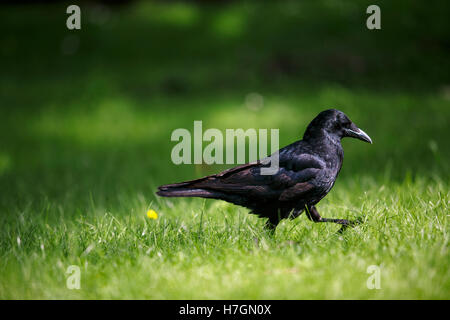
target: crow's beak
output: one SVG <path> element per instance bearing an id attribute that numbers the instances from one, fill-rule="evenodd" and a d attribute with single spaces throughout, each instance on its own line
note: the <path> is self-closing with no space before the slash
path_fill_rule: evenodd
<path id="1" fill-rule="evenodd" d="M 372 144 L 372 141 L 370 137 L 362 130 L 354 126 L 354 128 L 350 129 L 346 129 L 346 136 L 356 138 L 369 143 Z"/>

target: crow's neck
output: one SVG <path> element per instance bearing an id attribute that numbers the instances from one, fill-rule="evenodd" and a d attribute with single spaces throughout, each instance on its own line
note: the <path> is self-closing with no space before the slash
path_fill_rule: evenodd
<path id="1" fill-rule="evenodd" d="M 336 135 L 331 134 L 322 128 L 321 130 L 316 130 L 312 132 L 305 132 L 303 139 L 309 143 L 314 151 L 322 157 L 326 161 L 329 166 L 340 170 L 343 160 L 344 155 L 340 137 Z"/>

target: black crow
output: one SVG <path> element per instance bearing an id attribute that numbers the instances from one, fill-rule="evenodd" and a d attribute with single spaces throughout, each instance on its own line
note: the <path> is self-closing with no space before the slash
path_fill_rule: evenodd
<path id="1" fill-rule="evenodd" d="M 293 143 L 279 150 L 279 169 L 274 175 L 261 175 L 261 168 L 270 166 L 268 162 L 276 153 L 263 160 L 238 166 L 213 175 L 190 181 L 160 186 L 156 194 L 166 197 L 198 197 L 224 200 L 250 209 L 252 213 L 268 219 L 266 225 L 273 230 L 281 219 L 298 217 L 305 209 L 308 218 L 315 222 L 331 222 L 343 225 L 344 228 L 356 222 L 350 220 L 322 218 L 314 206 L 330 191 L 333 186 L 342 166 L 344 156 L 341 139 L 345 137 L 353 137 L 372 144 L 371 138 L 354 124 L 342 111 L 331 109 L 319 113 L 307 127 L 302 140 Z"/>

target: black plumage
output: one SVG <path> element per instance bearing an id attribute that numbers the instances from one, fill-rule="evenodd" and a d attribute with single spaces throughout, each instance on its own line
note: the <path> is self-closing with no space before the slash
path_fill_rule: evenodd
<path id="1" fill-rule="evenodd" d="M 166 197 L 198 197 L 224 200 L 251 209 L 252 213 L 268 219 L 267 227 L 275 228 L 281 219 L 298 217 L 305 209 L 309 219 L 315 222 L 332 222 L 341 224 L 345 227 L 355 222 L 342 219 L 327 219 L 320 216 L 315 206 L 332 188 L 342 166 L 344 156 L 341 139 L 345 137 L 353 137 L 371 143 L 370 137 L 353 123 L 343 112 L 333 109 L 322 111 L 308 126 L 302 140 L 293 143 L 279 150 L 279 171 L 272 175 L 261 175 L 261 168 L 269 166 L 268 161 L 273 155 L 267 159 L 238 166 L 217 174 L 190 181 L 160 186 L 156 194 Z"/>

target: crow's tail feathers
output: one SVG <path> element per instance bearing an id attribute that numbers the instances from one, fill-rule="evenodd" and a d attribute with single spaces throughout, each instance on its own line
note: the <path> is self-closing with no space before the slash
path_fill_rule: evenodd
<path id="1" fill-rule="evenodd" d="M 221 186 L 220 180 L 234 174 L 250 168 L 260 166 L 260 161 L 255 162 L 242 165 L 226 170 L 218 174 L 212 175 L 197 179 L 173 184 L 164 185 L 159 187 L 156 193 L 157 195 L 165 197 L 197 197 L 218 199 L 227 201 L 241 205 L 245 199 L 234 193 L 229 191 L 232 189 L 229 185 L 227 190 L 221 190 L 220 184 Z M 239 191 L 239 186 L 233 191 Z M 243 193 L 241 191 L 237 193 Z"/>
<path id="2" fill-rule="evenodd" d="M 209 190 L 199 187 L 198 184 L 205 181 L 208 177 L 198 179 L 179 183 L 165 185 L 158 187 L 157 195 L 165 197 L 191 197 L 214 198 L 219 198 L 221 192 L 212 191 L 214 190 Z"/>
<path id="3" fill-rule="evenodd" d="M 170 187 L 162 186 L 158 188 L 160 189 L 156 192 L 157 195 L 165 197 L 194 197 L 213 198 L 217 198 L 217 194 L 216 192 L 203 189 L 199 189 L 186 187 Z"/>
<path id="4" fill-rule="evenodd" d="M 172 184 L 160 186 L 156 194 L 163 197 L 196 197 L 223 200 L 239 205 L 246 205 L 246 200 L 238 194 L 234 194 L 223 190 L 218 190 L 213 188 L 214 183 L 211 181 L 216 178 L 209 176 L 195 180 Z"/>

